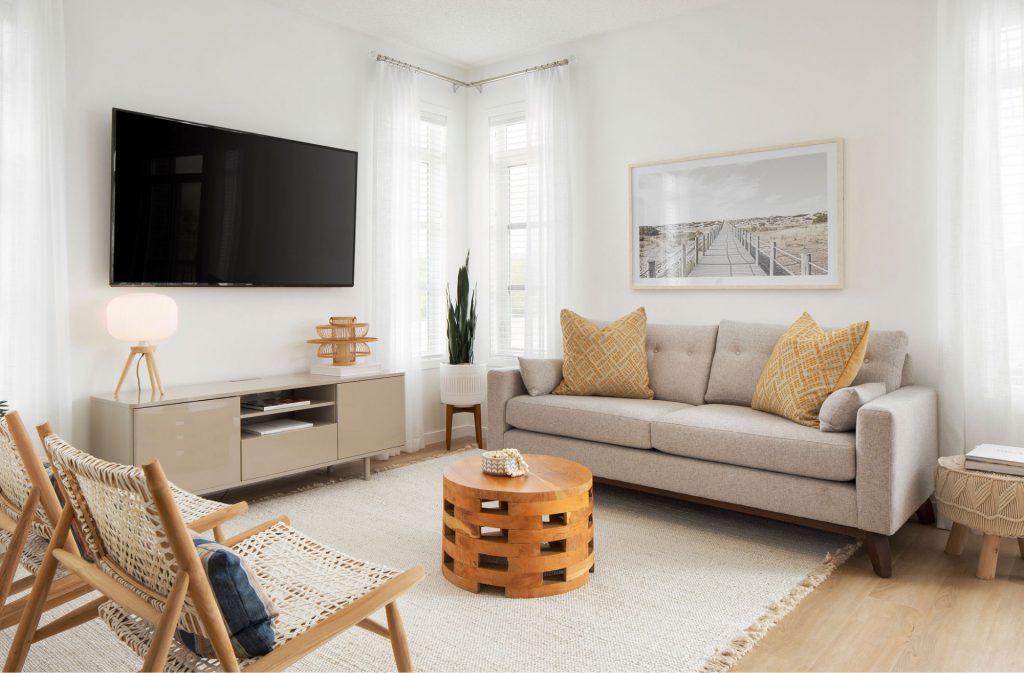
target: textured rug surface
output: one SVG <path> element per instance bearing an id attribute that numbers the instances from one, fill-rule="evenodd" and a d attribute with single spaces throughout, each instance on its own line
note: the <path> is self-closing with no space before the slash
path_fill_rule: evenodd
<path id="1" fill-rule="evenodd" d="M 293 525 L 316 539 L 352 555 L 401 569 L 422 563 L 427 578 L 399 602 L 418 671 L 645 671 L 721 669 L 724 651 L 753 624 L 764 623 L 768 615 L 779 615 L 813 588 L 833 566 L 849 554 L 848 539 L 825 533 L 598 485 L 594 498 L 596 572 L 587 586 L 559 597 L 508 600 L 498 593 L 470 594 L 448 583 L 440 573 L 441 477 L 445 465 L 470 454 L 460 453 L 375 474 L 370 481 L 349 480 L 254 502 L 244 519 L 228 525 L 229 534 L 279 514 L 289 514 Z M 115 639 L 101 622 L 95 621 L 32 646 L 26 671 L 138 670 L 140 661 Z M 305 671 L 394 671 L 394 664 L 387 640 L 354 628 L 293 667 Z M 6 653 L 15 628 L 0 633 L 0 651 Z"/>

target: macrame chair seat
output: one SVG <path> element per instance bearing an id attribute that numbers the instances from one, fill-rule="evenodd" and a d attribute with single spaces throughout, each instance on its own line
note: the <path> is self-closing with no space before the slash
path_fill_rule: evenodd
<path id="1" fill-rule="evenodd" d="M 56 533 L 69 529 L 74 518 L 92 562 L 74 556 L 50 543 L 39 575 L 51 578 L 55 565 L 63 564 L 106 596 L 95 609 L 121 640 L 143 657 L 143 670 L 281 670 L 348 628 L 358 626 L 389 639 L 399 670 L 411 670 L 410 654 L 395 599 L 423 579 L 422 567 L 400 572 L 350 558 L 297 532 L 281 516 L 222 542 L 245 559 L 253 576 L 274 602 L 279 615 L 275 623 L 277 636 L 272 650 L 263 657 L 237 660 L 220 609 L 170 486 L 158 461 L 151 461 L 141 468 L 110 463 L 76 450 L 52 433 L 43 441 L 70 505 L 62 512 Z M 37 622 L 22 619 L 4 670 L 21 671 L 29 645 L 36 637 Z M 178 628 L 209 639 L 217 659 L 203 659 L 185 648 L 176 638 Z M 370 615 L 384 607 L 388 626 L 372 620 Z"/>
<path id="2" fill-rule="evenodd" d="M 288 525 L 278 523 L 236 544 L 232 547 L 246 562 L 265 592 L 272 598 L 280 614 L 276 622 L 275 649 L 399 575 L 397 571 L 351 558 L 313 540 Z M 143 658 L 149 649 L 153 634 L 153 627 L 111 602 L 100 607 L 100 616 L 121 640 Z M 176 642 L 169 654 L 166 669 L 176 671 L 209 671 L 222 670 L 217 661 L 203 658 Z M 241 668 L 251 667 L 259 658 L 238 660 Z"/>

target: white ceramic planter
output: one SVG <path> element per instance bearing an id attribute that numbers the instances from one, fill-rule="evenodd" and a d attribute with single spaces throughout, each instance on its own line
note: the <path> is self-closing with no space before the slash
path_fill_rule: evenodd
<path id="1" fill-rule="evenodd" d="M 487 372 L 485 364 L 460 364 L 456 365 L 440 363 L 440 379 L 441 399 L 444 404 L 459 406 L 471 406 L 485 402 L 487 392 Z"/>

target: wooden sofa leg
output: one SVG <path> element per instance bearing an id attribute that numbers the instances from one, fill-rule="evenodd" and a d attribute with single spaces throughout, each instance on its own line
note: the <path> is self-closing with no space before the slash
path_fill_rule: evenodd
<path id="1" fill-rule="evenodd" d="M 892 563 L 890 541 L 889 536 L 867 532 L 864 539 L 865 545 L 875 573 L 880 577 L 885 578 L 891 577 L 892 573 Z"/>
<path id="2" fill-rule="evenodd" d="M 916 513 L 920 523 L 926 525 L 934 525 L 936 521 L 934 508 L 932 502 L 929 497 L 917 510 Z"/>

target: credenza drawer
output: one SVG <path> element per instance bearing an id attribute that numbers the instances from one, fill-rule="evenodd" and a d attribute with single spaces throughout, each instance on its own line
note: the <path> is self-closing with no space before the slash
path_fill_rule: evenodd
<path id="1" fill-rule="evenodd" d="M 337 434 L 337 425 L 329 424 L 264 436 L 242 435 L 241 447 L 242 457 L 241 464 L 242 480 L 249 480 L 336 461 L 338 455 Z"/>
<path id="2" fill-rule="evenodd" d="M 152 458 L 159 460 L 170 481 L 184 489 L 194 492 L 237 483 L 240 472 L 239 445 L 240 436 L 239 397 L 233 397 L 134 409 L 134 464 L 141 465 Z"/>

